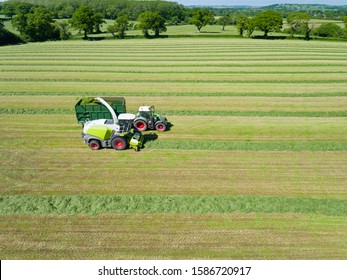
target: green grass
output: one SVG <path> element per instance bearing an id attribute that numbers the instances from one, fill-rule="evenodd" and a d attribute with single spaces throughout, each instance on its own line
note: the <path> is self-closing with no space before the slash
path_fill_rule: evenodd
<path id="1" fill-rule="evenodd" d="M 347 111 L 336 111 L 314 112 L 297 112 L 275 111 L 217 111 L 181 110 L 166 110 L 157 112 L 169 116 L 232 116 L 265 117 L 305 117 L 326 118 L 347 117 Z M 51 114 L 60 114 L 65 115 L 69 114 L 73 115 L 75 113 L 74 109 L 52 108 L 0 108 L 0 114 L 28 114 L 32 115 Z"/>
<path id="2" fill-rule="evenodd" d="M 70 214 L 92 214 L 115 213 L 130 213 L 143 214 L 148 213 L 152 214 L 157 213 L 189 213 L 196 214 L 219 213 L 242 212 L 249 213 L 253 212 L 278 213 L 311 213 L 336 216 L 347 216 L 347 200 L 274 197 L 233 197 L 223 196 L 219 197 L 207 196 L 140 196 L 54 196 L 46 197 L 42 196 L 38 197 L 28 196 L 2 196 L 0 199 L 0 214 L 61 214 L 65 215 Z"/>
<path id="3" fill-rule="evenodd" d="M 206 215 L 190 214 L 130 214 L 78 215 L 0 215 L 0 231 L 2 235 L 2 259 L 135 259 L 231 259 L 311 259 L 315 260 L 324 259 L 344 259 L 347 252 L 346 248 L 341 241 L 345 240 L 346 224 L 346 216 L 327 216 L 315 214 L 306 214 L 244 213 L 235 213 L 228 214 L 210 214 Z"/>
<path id="4" fill-rule="evenodd" d="M 49 133 L 39 143 L 36 136 L 29 137 L 27 133 L 20 141 L 21 145 L 14 145 L 9 142 L 0 144 L 4 147 L 1 151 L 4 160 L 1 162 L 0 177 L 2 184 L 1 195 L 82 195 L 154 195 L 245 196 L 279 196 L 303 198 L 320 198 L 347 199 L 345 190 L 347 157 L 346 151 L 262 151 L 153 149 L 145 148 L 139 153 L 129 150 L 120 153 L 110 149 L 93 152 L 82 144 L 78 130 L 67 133 L 68 137 L 62 139 Z M 55 144 L 49 145 L 43 143 L 48 141 Z"/>
<path id="5" fill-rule="evenodd" d="M 347 119 L 347 53 L 344 42 L 287 40 L 259 40 L 228 38 L 235 30 L 220 31 L 218 26 L 204 28 L 205 33 L 198 35 L 191 26 L 169 27 L 169 34 L 179 37 L 186 33 L 193 38 L 145 39 L 32 43 L 23 45 L 2 47 L 0 55 L 0 117 L 2 121 L 0 144 L 0 234 L 2 238 L 1 259 L 190 259 L 343 259 L 346 255 L 346 245 Z M 152 138 L 138 154 L 131 150 L 120 152 L 108 149 L 93 152 L 81 141 L 81 127 L 75 119 L 74 106 L 80 98 L 93 96 L 126 96 L 128 111 L 135 112 L 140 105 L 155 105 L 157 112 L 166 114 L 173 126 L 166 133 L 148 132 Z"/>
<path id="6" fill-rule="evenodd" d="M 343 151 L 347 150 L 347 142 L 305 142 L 274 142 L 270 143 L 258 142 L 237 142 L 227 141 L 229 142 L 219 141 L 214 142 L 210 141 L 178 140 L 158 141 L 160 140 L 146 144 L 146 148 L 153 149 L 168 149 L 191 150 L 235 150 L 258 151 Z"/>
<path id="7" fill-rule="evenodd" d="M 311 98 L 307 97 L 280 97 L 248 96 L 250 97 L 240 96 L 172 96 L 164 98 L 160 96 L 143 96 L 141 99 L 142 104 L 154 104 L 159 113 L 164 113 L 169 116 L 178 115 L 183 115 L 232 116 L 238 114 L 252 116 L 278 116 L 317 117 L 324 116 L 326 117 L 339 116 L 343 117 L 347 109 L 347 101 L 346 97 L 315 97 Z M 24 95 L 20 96 L 15 95 L 11 96 L 2 96 L 1 100 L 0 107 L 2 113 L 16 114 L 19 113 L 42 114 L 54 112 L 58 114 L 64 111 L 72 116 L 74 115 L 74 106 L 80 98 L 76 96 L 51 96 L 29 95 Z M 139 104 L 139 98 L 135 96 L 128 96 L 126 100 L 127 110 L 134 113 L 138 110 Z"/>

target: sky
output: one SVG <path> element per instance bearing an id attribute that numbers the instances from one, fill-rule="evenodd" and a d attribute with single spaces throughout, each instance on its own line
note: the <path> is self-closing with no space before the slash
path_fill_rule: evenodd
<path id="1" fill-rule="evenodd" d="M 229 6 L 238 5 L 263 6 L 274 4 L 286 3 L 293 4 L 318 4 L 341 5 L 347 5 L 347 0 L 170 0 L 176 2 L 177 2 L 184 5 L 231 5 Z"/>

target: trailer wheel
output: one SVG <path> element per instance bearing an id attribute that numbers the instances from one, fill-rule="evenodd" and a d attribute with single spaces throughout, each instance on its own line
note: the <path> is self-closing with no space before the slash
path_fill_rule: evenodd
<path id="1" fill-rule="evenodd" d="M 116 150 L 122 150 L 126 149 L 127 144 L 125 139 L 121 137 L 116 137 L 111 140 L 111 144 L 112 148 L 114 148 Z"/>
<path id="2" fill-rule="evenodd" d="M 157 123 L 155 126 L 156 130 L 161 132 L 166 130 L 166 125 L 164 123 L 160 122 L 161 123 Z"/>
<path id="3" fill-rule="evenodd" d="M 138 119 L 140 120 L 136 120 L 134 123 L 134 127 L 138 130 L 142 132 L 142 131 L 146 131 L 147 129 L 147 124 L 144 120 Z"/>
<path id="4" fill-rule="evenodd" d="M 89 147 L 93 150 L 99 150 L 101 147 L 101 145 L 99 141 L 97 140 L 91 140 L 89 143 Z"/>

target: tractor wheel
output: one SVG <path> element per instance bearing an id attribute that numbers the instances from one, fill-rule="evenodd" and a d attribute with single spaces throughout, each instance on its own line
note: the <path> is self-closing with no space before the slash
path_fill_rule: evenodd
<path id="1" fill-rule="evenodd" d="M 137 130 L 143 132 L 141 131 L 146 131 L 147 129 L 147 124 L 144 120 L 138 119 L 140 120 L 136 120 L 134 123 L 134 126 Z"/>
<path id="2" fill-rule="evenodd" d="M 99 141 L 97 140 L 91 140 L 89 143 L 89 147 L 93 150 L 99 150 L 101 147 L 101 145 Z"/>
<path id="3" fill-rule="evenodd" d="M 160 122 L 161 123 L 157 123 L 155 126 L 156 130 L 161 132 L 166 130 L 166 125 L 164 123 Z"/>
<path id="4" fill-rule="evenodd" d="M 116 137 L 111 140 L 111 144 L 112 148 L 114 148 L 116 150 L 125 150 L 127 145 L 127 143 L 125 139 L 121 137 Z"/>

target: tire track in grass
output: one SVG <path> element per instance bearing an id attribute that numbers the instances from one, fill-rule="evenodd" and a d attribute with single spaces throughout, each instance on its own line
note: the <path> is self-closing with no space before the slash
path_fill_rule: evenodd
<path id="1" fill-rule="evenodd" d="M 135 196 L 23 196 L 19 195 L 17 196 L 0 196 L 0 214 L 91 214 L 114 213 L 136 213 L 140 214 L 149 213 L 190 213 L 195 214 L 218 213 L 243 212 L 249 213 L 254 212 L 277 213 L 310 213 L 337 216 L 347 216 L 347 200 L 339 199 L 292 198 L 282 197 L 240 196 L 148 196 L 139 195 Z"/>

